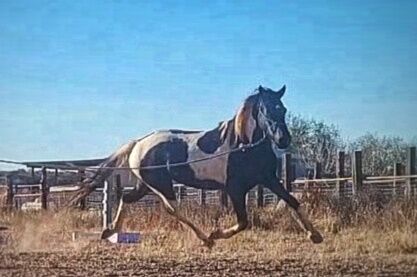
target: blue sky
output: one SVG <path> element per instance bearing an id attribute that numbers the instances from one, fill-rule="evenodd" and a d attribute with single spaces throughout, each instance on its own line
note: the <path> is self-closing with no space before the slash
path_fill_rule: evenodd
<path id="1" fill-rule="evenodd" d="M 243 99 L 260 84 L 273 88 L 287 84 L 287 93 L 284 99 L 289 111 L 335 124 L 341 129 L 345 137 L 354 138 L 368 131 L 411 138 L 417 135 L 415 115 L 417 103 L 417 1 L 209 1 L 56 1 L 0 1 L 0 158 L 23 160 L 70 159 L 100 157 L 111 153 L 118 145 L 156 129 L 167 128 L 204 129 L 215 127 L 218 121 L 232 117 Z"/>

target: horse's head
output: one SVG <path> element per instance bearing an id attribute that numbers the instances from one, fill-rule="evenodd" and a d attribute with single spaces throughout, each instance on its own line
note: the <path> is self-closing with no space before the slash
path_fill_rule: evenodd
<path id="1" fill-rule="evenodd" d="M 286 109 L 282 103 L 281 99 L 285 92 L 286 88 L 284 85 L 279 91 L 274 91 L 270 89 L 259 86 L 259 88 L 255 91 L 256 93 L 247 98 L 237 114 L 235 122 L 235 129 L 239 138 L 246 143 L 251 142 L 256 129 L 258 128 L 272 141 L 281 149 L 287 148 L 291 142 L 291 138 L 285 120 Z"/>

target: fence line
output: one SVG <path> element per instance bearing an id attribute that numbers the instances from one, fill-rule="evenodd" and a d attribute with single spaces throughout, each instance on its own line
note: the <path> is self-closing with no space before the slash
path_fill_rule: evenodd
<path id="1" fill-rule="evenodd" d="M 398 175 L 396 176 L 372 176 L 366 177 L 366 179 L 371 180 L 388 179 L 406 179 L 413 178 L 411 179 L 417 178 L 417 175 Z"/>
<path id="2" fill-rule="evenodd" d="M 355 195 L 366 189 L 378 190 L 386 196 L 407 197 L 417 196 L 415 147 L 410 147 L 407 152 L 407 162 L 403 176 L 400 169 L 404 166 L 398 163 L 394 165 L 395 170 L 393 176 L 363 176 L 362 151 L 355 151 L 352 160 L 353 173 L 350 177 L 345 176 L 345 152 L 339 151 L 336 161 L 336 178 L 321 178 L 321 164 L 316 164 L 313 177 L 301 180 L 294 180 L 294 171 L 291 154 L 287 153 L 283 155 L 282 170 L 282 184 L 292 193 L 298 193 L 314 191 L 325 194 L 332 194 L 338 197 Z M 38 197 L 42 208 L 47 210 L 49 201 L 56 207 L 61 206 L 77 186 L 66 185 L 50 187 L 47 182 L 47 172 L 44 167 L 41 172 L 42 176 L 39 184 L 30 184 L 18 185 L 12 184 L 10 178 L 6 178 L 6 185 L 0 187 L 7 192 L 6 206 L 20 208 L 24 203 L 25 198 L 31 201 Z M 223 191 L 217 191 L 201 190 L 184 186 L 180 184 L 174 185 L 178 203 L 196 202 L 202 205 L 219 205 L 223 207 L 228 207 L 228 195 Z M 268 189 L 258 185 L 248 193 L 247 201 L 248 205 L 254 205 L 261 207 L 279 202 L 278 198 Z M 99 188 L 87 198 L 86 207 L 103 207 L 103 188 Z M 143 206 L 151 206 L 160 202 L 150 194 L 138 203 Z M 116 177 L 116 183 L 121 188 L 120 177 Z M 108 197 L 108 203 L 114 202 L 113 197 Z"/>
<path id="3" fill-rule="evenodd" d="M 341 181 L 350 181 L 353 179 L 350 177 L 347 177 L 343 178 L 337 178 L 319 179 L 301 179 L 292 181 L 292 184 L 303 184 L 307 182 L 308 183 L 321 183 L 325 182 L 327 183 Z"/>

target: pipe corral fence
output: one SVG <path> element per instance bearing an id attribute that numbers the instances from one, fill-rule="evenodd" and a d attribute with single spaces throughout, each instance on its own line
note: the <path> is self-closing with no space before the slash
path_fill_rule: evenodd
<path id="1" fill-rule="evenodd" d="M 287 153 L 282 156 L 281 182 L 287 190 L 296 195 L 311 192 L 327 195 L 331 195 L 337 198 L 351 197 L 361 193 L 379 193 L 385 197 L 394 198 L 417 197 L 416 147 L 408 147 L 407 152 L 407 164 L 395 163 L 392 176 L 367 176 L 363 174 L 362 151 L 355 151 L 352 155 L 352 176 L 346 176 L 345 169 L 346 152 L 340 151 L 336 158 L 336 178 L 322 178 L 320 162 L 316 164 L 313 175 L 302 179 L 296 178 L 291 154 Z M 103 159 L 92 160 L 25 163 L 27 167 L 31 168 L 32 183 L 18 184 L 13 182 L 11 176 L 5 176 L 0 184 L 0 207 L 8 209 L 58 209 L 64 205 L 79 187 L 73 184 L 62 185 L 58 184 L 59 170 L 74 171 L 79 181 L 82 181 L 85 176 L 84 168 L 90 166 L 97 166 Z M 134 188 L 123 185 L 133 177 L 125 170 L 115 170 L 112 176 L 105 181 L 102 187 L 98 188 L 89 195 L 81 205 L 81 209 L 101 209 L 103 213 L 103 228 L 111 222 L 111 212 L 113 204 L 117 202 L 124 192 Z M 204 206 L 217 205 L 223 207 L 229 207 L 228 195 L 220 189 L 216 191 L 192 188 L 181 184 L 175 184 L 174 187 L 178 203 L 194 203 Z M 275 194 L 260 184 L 247 193 L 247 205 L 261 207 L 277 204 L 279 200 Z M 142 207 L 155 207 L 161 202 L 154 194 L 150 193 L 135 204 Z M 35 179 L 35 168 L 40 168 L 41 177 L 38 183 Z M 52 170 L 54 178 L 48 178 L 48 174 Z"/>

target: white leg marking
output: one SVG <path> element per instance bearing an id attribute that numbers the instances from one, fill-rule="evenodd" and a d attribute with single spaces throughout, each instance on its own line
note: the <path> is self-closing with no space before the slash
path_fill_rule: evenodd
<path id="1" fill-rule="evenodd" d="M 119 202 L 118 208 L 114 219 L 111 225 L 111 228 L 117 232 L 119 232 L 121 229 L 123 222 L 124 217 L 125 215 L 123 207 L 123 199 L 121 198 Z"/>
<path id="2" fill-rule="evenodd" d="M 239 224 L 239 223 L 227 229 L 223 230 L 217 230 L 212 233 L 209 237 L 209 238 L 214 239 L 227 239 L 233 236 L 242 231 L 246 228 L 246 224 Z"/>

